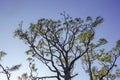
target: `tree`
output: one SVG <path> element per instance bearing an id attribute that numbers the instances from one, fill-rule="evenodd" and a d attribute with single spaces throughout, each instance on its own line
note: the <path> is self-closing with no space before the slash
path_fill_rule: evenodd
<path id="1" fill-rule="evenodd" d="M 30 74 L 28 74 L 28 72 L 23 73 L 22 75 L 18 76 L 18 80 L 38 80 L 38 79 L 37 75 L 38 77 L 37 69 L 34 62 L 36 61 L 32 58 L 27 58 L 27 59 L 29 63 Z"/>
<path id="2" fill-rule="evenodd" d="M 105 49 L 98 49 L 100 50 L 96 49 L 103 45 L 107 44 L 107 41 L 105 39 L 101 38 L 97 44 L 93 44 L 93 42 L 90 46 L 90 48 L 86 54 L 82 57 L 82 61 L 83 67 L 87 74 L 88 72 L 90 79 L 91 80 L 114 80 L 118 77 L 120 77 L 120 71 L 119 67 L 118 69 L 117 66 L 116 62 L 118 58 L 120 55 L 120 46 L 119 48 L 120 44 L 120 40 L 117 41 L 117 43 L 116 47 L 107 52 L 106 53 Z M 95 65 L 96 63 L 97 65 L 97 66 Z M 114 72 L 113 70 L 114 68 Z"/>
<path id="3" fill-rule="evenodd" d="M 0 74 L 5 74 L 6 75 L 6 79 L 9 80 L 10 80 L 11 74 L 11 72 L 16 70 L 20 68 L 21 65 L 20 64 L 12 66 L 13 67 L 7 67 L 9 66 L 5 67 L 0 63 Z M 8 54 L 3 51 L 0 51 L 0 62 L 4 56 Z"/>
<path id="4" fill-rule="evenodd" d="M 109 79 L 111 74 L 111 70 L 116 66 L 116 61 L 119 56 L 119 54 L 120 48 L 116 50 L 116 47 L 115 49 L 110 51 L 110 53 L 105 53 L 103 49 L 103 51 L 100 55 L 100 53 L 95 51 L 95 49 L 100 47 L 102 45 L 107 43 L 107 41 L 103 38 L 100 39 L 98 44 L 94 44 L 93 42 L 95 34 L 95 30 L 98 25 L 103 22 L 103 18 L 99 17 L 101 16 L 96 17 L 96 19 L 92 19 L 89 15 L 86 19 L 87 20 L 83 20 L 80 18 L 74 18 L 74 19 L 64 13 L 60 15 L 64 16 L 62 20 L 58 20 L 46 19 L 44 18 L 37 21 L 39 22 L 35 23 L 31 23 L 28 30 L 24 30 L 22 29 L 22 25 L 21 23 L 20 28 L 15 31 L 15 35 L 25 42 L 25 44 L 29 45 L 29 50 L 25 51 L 28 55 L 32 55 L 33 58 L 36 58 L 46 65 L 51 72 L 56 73 L 55 77 L 54 75 L 42 77 L 37 77 L 31 76 L 34 78 L 40 79 L 49 78 L 55 78 L 58 80 L 73 80 L 71 79 L 78 75 L 77 73 L 75 74 L 73 74 L 75 63 L 76 61 L 80 59 L 83 61 L 84 69 L 88 74 L 89 72 L 90 80 L 102 80 L 107 77 L 107 80 Z M 99 66 L 93 66 L 93 61 L 96 61 L 101 64 L 101 67 L 99 67 L 99 70 L 95 69 Z M 114 53 L 115 50 L 115 55 Z M 108 63 L 108 67 L 107 65 Z"/>

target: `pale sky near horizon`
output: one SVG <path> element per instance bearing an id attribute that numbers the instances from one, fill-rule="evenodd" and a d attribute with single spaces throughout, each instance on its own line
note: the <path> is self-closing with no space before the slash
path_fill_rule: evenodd
<path id="1" fill-rule="evenodd" d="M 38 19 L 43 18 L 61 19 L 60 13 L 61 13 L 64 11 L 70 15 L 72 17 L 80 17 L 83 19 L 84 19 L 88 16 L 92 16 L 94 18 L 98 16 L 102 16 L 104 18 L 104 22 L 97 28 L 97 32 L 96 34 L 97 38 L 104 37 L 110 42 L 107 44 L 107 48 L 109 49 L 116 45 L 115 44 L 116 40 L 120 39 L 120 0 L 50 0 L 52 1 L 48 0 L 0 0 L 0 38 L 1 36 L 0 43 L 0 51 L 2 50 L 6 52 L 7 52 L 8 56 L 4 57 L 2 62 L 1 63 L 6 66 L 6 65 L 10 66 L 16 64 L 23 64 L 23 67 L 19 70 L 21 71 L 16 71 L 16 73 L 13 73 L 12 78 L 12 79 L 16 80 L 14 79 L 22 72 L 26 72 L 28 67 L 24 64 L 27 64 L 26 60 L 25 51 L 26 49 L 27 51 L 27 46 L 21 41 L 18 39 L 13 37 L 13 32 L 18 28 L 18 24 L 22 21 L 23 21 L 23 26 L 24 28 L 28 28 L 29 24 L 32 22 L 37 22 Z M 47 71 L 48 70 L 41 66 L 38 66 L 43 69 L 41 70 L 40 75 L 45 75 Z M 87 77 L 82 73 L 83 74 L 73 80 L 82 79 L 87 80 Z M 5 78 L 4 77 L 0 75 L 0 80 L 5 80 Z"/>

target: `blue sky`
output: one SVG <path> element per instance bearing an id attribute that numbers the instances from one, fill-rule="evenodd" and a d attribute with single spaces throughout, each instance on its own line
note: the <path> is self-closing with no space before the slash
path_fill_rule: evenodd
<path id="1" fill-rule="evenodd" d="M 97 29 L 96 38 L 105 37 L 108 41 L 109 39 L 109 45 L 108 43 L 107 47 L 110 48 L 115 45 L 115 41 L 119 39 L 120 39 L 120 0 L 0 0 L 0 38 L 1 36 L 0 43 L 0 50 L 2 50 L 8 53 L 8 54 L 4 59 L 2 63 L 5 65 L 9 65 L 7 66 L 13 65 L 17 63 L 27 64 L 25 61 L 26 57 L 24 53 L 27 48 L 27 47 L 23 42 L 18 39 L 13 37 L 13 32 L 18 28 L 18 24 L 22 21 L 23 21 L 23 27 L 28 29 L 29 23 L 33 22 L 37 22 L 38 19 L 43 18 L 61 19 L 60 13 L 64 11 L 73 17 L 80 17 L 84 19 L 88 16 L 92 16 L 94 18 L 98 16 L 102 16 L 104 19 L 104 23 L 101 24 Z M 20 73 L 21 72 L 25 69 L 27 68 L 24 64 L 23 67 L 20 72 L 17 71 L 16 73 Z M 15 79 L 16 74 L 14 76 L 14 73 L 12 77 Z M 43 72 L 39 74 L 43 75 L 42 74 L 44 75 L 44 72 Z M 80 76 L 83 78 L 86 76 Z M 4 79 L 3 76 L 2 78 Z M 41 68 L 43 68 L 42 66 Z"/>

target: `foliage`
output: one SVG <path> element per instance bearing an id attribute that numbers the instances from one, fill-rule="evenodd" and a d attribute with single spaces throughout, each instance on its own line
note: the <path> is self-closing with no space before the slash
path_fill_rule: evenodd
<path id="1" fill-rule="evenodd" d="M 114 80 L 118 77 L 120 76 L 120 72 L 117 66 L 116 62 L 119 56 L 120 56 L 119 53 L 118 47 L 119 43 L 118 44 L 119 40 L 115 43 L 117 43 L 115 48 L 114 48 L 107 52 L 105 52 L 105 49 L 100 49 L 98 53 L 98 49 L 96 48 L 100 48 L 99 47 L 106 44 L 108 42 L 104 39 L 101 39 L 97 42 L 99 42 L 98 44 L 94 44 L 94 47 L 92 42 L 91 47 L 91 49 L 89 49 L 87 54 L 85 54 L 82 58 L 82 62 L 84 70 L 88 73 L 89 73 L 90 79 L 93 80 Z M 114 72 L 113 70 L 114 68 Z"/>
<path id="2" fill-rule="evenodd" d="M 27 58 L 27 59 L 29 63 L 29 65 L 30 73 L 26 72 L 24 73 L 20 76 L 18 76 L 18 80 L 37 80 L 37 74 L 38 76 L 36 65 L 35 67 L 34 59 L 30 58 Z"/>
<path id="3" fill-rule="evenodd" d="M 90 79 L 91 80 L 102 80 L 106 78 L 109 79 L 111 79 L 112 71 L 113 67 L 114 69 L 116 64 L 115 64 L 117 59 L 119 56 L 118 52 L 120 52 L 120 45 L 119 47 L 120 41 L 117 42 L 117 46 L 115 48 L 108 52 L 105 52 L 102 48 L 99 52 L 95 50 L 103 45 L 107 44 L 107 40 L 106 40 L 103 38 L 99 39 L 98 43 L 96 44 L 92 43 L 95 35 L 95 30 L 97 26 L 103 22 L 103 18 L 99 16 L 95 19 L 93 19 L 89 16 L 85 19 L 87 20 L 83 20 L 80 18 L 71 18 L 70 16 L 63 13 L 64 14 L 60 14 L 64 17 L 63 18 L 62 20 L 58 20 L 46 19 L 44 18 L 37 21 L 39 22 L 35 23 L 31 23 L 28 29 L 29 30 L 23 30 L 21 24 L 20 28 L 15 31 L 15 36 L 20 37 L 18 38 L 22 40 L 29 46 L 29 50 L 26 51 L 27 55 L 32 55 L 33 58 L 36 58 L 46 65 L 51 72 L 56 73 L 56 75 L 54 76 L 36 77 L 37 79 L 52 78 L 57 78 L 57 80 L 61 80 L 62 79 L 66 80 L 70 80 L 79 74 L 76 73 L 76 74 L 73 73 L 75 64 L 76 61 L 80 59 L 82 60 L 83 67 L 87 74 L 88 72 Z M 95 62 L 101 66 L 95 66 L 94 64 Z M 119 70 L 117 70 L 118 72 L 116 72 L 118 76 Z M 34 70 L 34 65 L 32 67 Z M 115 74 L 114 74 L 115 76 L 117 75 Z"/>
<path id="4" fill-rule="evenodd" d="M 4 67 L 0 62 L 0 74 L 2 74 L 6 75 L 6 79 L 9 80 L 10 80 L 11 74 L 11 72 L 19 69 L 21 65 L 20 64 L 12 66 L 13 67 Z M 6 55 L 8 54 L 3 51 L 0 51 L 0 61 L 1 59 L 1 58 L 5 56 Z"/>
<path id="5" fill-rule="evenodd" d="M 0 51 L 0 61 L 2 58 L 3 57 L 7 54 L 3 51 Z"/>

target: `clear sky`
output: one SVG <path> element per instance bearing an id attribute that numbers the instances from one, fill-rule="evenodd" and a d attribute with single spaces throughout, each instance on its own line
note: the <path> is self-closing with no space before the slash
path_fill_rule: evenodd
<path id="1" fill-rule="evenodd" d="M 28 27 L 29 23 L 33 22 L 37 22 L 38 19 L 43 18 L 61 19 L 60 13 L 61 13 L 64 11 L 73 17 L 80 17 L 84 19 L 88 16 L 92 16 L 94 18 L 97 16 L 102 16 L 104 19 L 104 23 L 101 24 L 97 30 L 97 38 L 104 37 L 109 41 L 108 48 L 110 48 L 115 45 L 115 41 L 119 39 L 120 39 L 120 0 L 0 0 L 0 38 L 1 36 L 0 43 L 0 50 L 2 50 L 8 53 L 8 54 L 4 59 L 2 63 L 2 64 L 10 66 L 11 65 L 22 63 L 23 65 L 23 66 L 20 71 L 15 72 L 12 77 L 15 80 L 16 76 L 16 73 L 17 73 L 18 76 L 20 72 L 24 72 L 26 71 L 27 67 L 25 66 L 26 62 L 25 63 L 26 58 L 25 53 L 24 55 L 26 49 L 27 51 L 27 46 L 21 41 L 18 39 L 13 37 L 13 32 L 18 28 L 18 24 L 22 21 L 23 21 L 23 27 L 26 28 Z M 82 79 L 87 80 L 86 76 L 81 76 L 79 80 L 82 78 Z M 45 71 L 48 71 L 46 70 L 45 70 L 39 74 L 44 75 L 45 75 Z M 0 80 L 4 80 L 6 78 L 0 76 Z M 43 69 L 43 67 L 41 66 L 39 67 Z"/>

